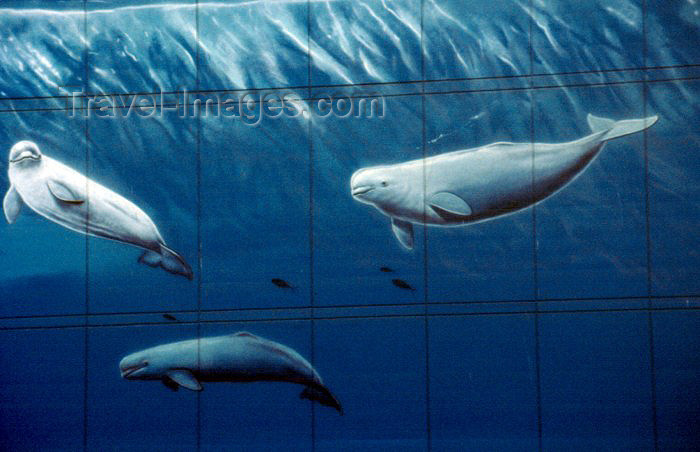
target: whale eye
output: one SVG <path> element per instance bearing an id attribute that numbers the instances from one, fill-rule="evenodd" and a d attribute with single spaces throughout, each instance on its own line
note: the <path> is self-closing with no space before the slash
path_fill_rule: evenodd
<path id="1" fill-rule="evenodd" d="M 382 181 L 381 184 L 382 187 L 385 187 L 389 184 L 385 181 Z"/>

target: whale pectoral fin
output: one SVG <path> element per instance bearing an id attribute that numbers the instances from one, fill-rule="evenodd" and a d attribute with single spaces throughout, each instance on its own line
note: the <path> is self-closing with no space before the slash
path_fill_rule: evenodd
<path id="1" fill-rule="evenodd" d="M 161 382 L 169 389 L 173 391 L 177 391 L 179 389 L 179 385 L 168 377 L 164 377 Z"/>
<path id="2" fill-rule="evenodd" d="M 49 189 L 52 195 L 57 199 L 63 202 L 73 204 L 81 204 L 85 202 L 85 196 L 81 192 L 81 190 L 74 188 L 62 182 L 54 180 L 49 180 L 47 183 Z"/>
<path id="3" fill-rule="evenodd" d="M 183 369 L 179 369 L 168 372 L 167 375 L 172 381 L 181 386 L 187 389 L 194 391 L 202 391 L 202 386 L 196 378 L 189 370 Z"/>
<path id="4" fill-rule="evenodd" d="M 18 216 L 20 212 L 23 202 L 19 194 L 16 190 L 12 184 L 6 194 L 3 201 L 3 208 L 6 219 L 9 224 L 13 224 Z"/>
<path id="5" fill-rule="evenodd" d="M 161 255 L 155 251 L 147 250 L 139 257 L 138 262 L 147 265 L 151 267 L 158 267 L 161 262 Z"/>
<path id="6" fill-rule="evenodd" d="M 414 242 L 414 235 L 413 226 L 410 222 L 393 218 L 392 219 L 392 230 L 394 234 L 400 243 L 407 249 L 412 250 Z"/>
<path id="7" fill-rule="evenodd" d="M 471 215 L 472 214 L 472 210 L 468 203 L 460 197 L 450 192 L 439 192 L 430 197 L 429 205 L 436 213 L 446 220 L 458 220 Z"/>

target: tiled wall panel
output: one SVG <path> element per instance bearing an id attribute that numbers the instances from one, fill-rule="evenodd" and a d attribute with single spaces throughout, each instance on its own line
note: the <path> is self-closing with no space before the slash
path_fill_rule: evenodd
<path id="1" fill-rule="evenodd" d="M 692 450 L 697 446 L 698 353 L 698 154 L 698 5 L 691 1 L 388 1 L 383 2 L 127 1 L 7 1 L 0 5 L 0 146 L 6 153 L 18 140 L 34 140 L 43 152 L 129 199 L 152 218 L 165 242 L 193 268 L 193 280 L 136 262 L 141 249 L 62 228 L 24 205 L 16 222 L 0 227 L 0 421 L 1 444 L 8 450 L 495 450 Z M 532 151 L 531 183 L 548 168 L 534 157 L 540 143 L 570 142 L 590 134 L 587 114 L 619 120 L 659 116 L 653 128 L 611 141 L 582 173 L 551 198 L 501 218 L 452 228 L 415 225 L 412 251 L 398 244 L 388 214 L 352 198 L 350 177 L 361 168 L 418 160 L 447 152 L 504 142 L 522 143 Z M 283 382 L 205 383 L 203 392 L 171 391 L 158 381 L 130 381 L 120 377 L 119 362 L 125 355 L 154 345 L 246 331 L 288 346 L 310 362 L 343 406 L 344 413 L 298 398 L 303 386 Z M 163 101 L 172 108 L 151 113 L 134 107 L 133 99 Z M 118 108 L 101 110 L 103 104 L 74 93 L 109 94 Z M 262 103 L 287 95 L 295 99 L 278 115 Z M 425 206 L 427 172 L 411 183 Z M 207 99 L 225 110 L 218 114 L 206 105 Z M 10 186 L 5 165 L 0 183 Z"/>

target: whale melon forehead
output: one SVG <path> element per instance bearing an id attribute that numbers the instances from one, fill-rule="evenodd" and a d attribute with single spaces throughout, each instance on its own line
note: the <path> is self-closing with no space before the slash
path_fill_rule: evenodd
<path id="1" fill-rule="evenodd" d="M 133 363 L 140 362 L 143 358 L 144 354 L 142 350 L 138 352 L 132 353 L 124 357 L 120 362 L 120 367 L 128 366 Z"/>
<path id="2" fill-rule="evenodd" d="M 361 180 L 367 180 L 381 177 L 387 175 L 390 171 L 391 167 L 386 165 L 381 166 L 376 166 L 363 168 L 356 171 L 353 175 L 351 179 L 351 184 Z"/>
<path id="3" fill-rule="evenodd" d="M 28 150 L 32 152 L 33 154 L 37 155 L 41 155 L 41 152 L 38 147 L 34 142 L 26 140 L 22 140 L 14 144 L 10 150 L 9 157 L 11 161 L 16 157 L 23 152 Z"/>

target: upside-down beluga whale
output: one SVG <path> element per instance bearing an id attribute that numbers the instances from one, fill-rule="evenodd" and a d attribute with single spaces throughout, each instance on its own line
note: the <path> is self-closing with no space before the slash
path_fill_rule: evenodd
<path id="1" fill-rule="evenodd" d="M 137 206 L 122 196 L 87 178 L 80 173 L 56 160 L 42 154 L 37 145 L 29 141 L 20 141 L 10 149 L 8 174 L 11 185 L 4 198 L 3 209 L 8 223 L 14 223 L 24 203 L 40 215 L 60 225 L 77 232 L 130 244 L 146 250 L 138 261 L 153 267 L 160 266 L 169 272 L 193 279 L 192 270 L 183 258 L 174 251 L 167 247 L 152 219 Z"/>
<path id="2" fill-rule="evenodd" d="M 342 407 L 323 382 L 316 370 L 301 356 L 295 351 L 281 344 L 259 337 L 247 332 L 239 332 L 234 334 L 175 342 L 154 347 L 128 355 L 121 360 L 119 366 L 122 378 L 138 380 L 161 380 L 166 387 L 176 391 L 180 386 L 190 390 L 197 391 L 203 390 L 201 382 L 245 382 L 268 381 L 287 382 L 305 385 L 299 398 L 305 398 L 336 409 L 342 414 Z"/>
<path id="3" fill-rule="evenodd" d="M 358 201 L 372 205 L 391 218 L 393 232 L 400 243 L 407 249 L 412 249 L 414 240 L 413 223 L 449 227 L 484 221 L 521 210 L 551 196 L 578 176 L 599 153 L 607 141 L 641 131 L 653 125 L 658 119 L 657 115 L 641 119 L 615 121 L 588 114 L 587 121 L 593 133 L 575 141 L 554 144 L 542 143 L 519 143 L 499 142 L 476 148 L 451 152 L 397 164 L 363 168 L 355 172 L 351 179 L 351 193 Z"/>

